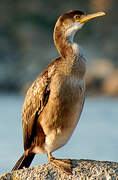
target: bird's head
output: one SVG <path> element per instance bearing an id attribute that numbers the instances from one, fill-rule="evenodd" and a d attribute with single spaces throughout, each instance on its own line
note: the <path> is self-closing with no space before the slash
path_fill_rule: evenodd
<path id="1" fill-rule="evenodd" d="M 88 14 L 88 15 L 81 11 L 77 10 L 74 10 L 70 11 L 60 16 L 56 24 L 57 31 L 58 30 L 59 30 L 63 31 L 66 36 L 69 37 L 71 36 L 72 38 L 74 35 L 77 31 L 77 30 L 81 29 L 81 28 L 85 23 L 94 18 L 101 17 L 99 16 L 104 16 L 105 14 L 104 12 L 100 12 L 92 14 Z"/>

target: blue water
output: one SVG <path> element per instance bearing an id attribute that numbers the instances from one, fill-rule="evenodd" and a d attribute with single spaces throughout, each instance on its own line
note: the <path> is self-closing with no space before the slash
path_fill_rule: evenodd
<path id="1" fill-rule="evenodd" d="M 114 161 L 118 162 L 118 98 L 106 98 L 102 97 L 94 98 L 87 98 L 84 107 L 81 118 L 77 127 L 68 143 L 63 147 L 53 153 L 54 156 L 60 158 L 93 159 L 97 160 Z M 20 96 L 16 95 L 7 95 L 1 94 L 0 97 L 0 174 L 10 170 L 14 165 L 23 152 L 22 132 L 21 115 L 21 111 L 24 98 Z M 47 155 L 36 155 L 31 166 L 43 164 L 48 162 Z"/>

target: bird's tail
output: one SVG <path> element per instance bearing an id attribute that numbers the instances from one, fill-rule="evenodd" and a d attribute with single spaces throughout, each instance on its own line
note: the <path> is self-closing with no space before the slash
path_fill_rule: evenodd
<path id="1" fill-rule="evenodd" d="M 17 162 L 13 168 L 12 171 L 22 169 L 23 167 L 27 167 L 25 168 L 29 167 L 35 155 L 36 154 L 29 154 L 27 155 L 23 154 Z"/>

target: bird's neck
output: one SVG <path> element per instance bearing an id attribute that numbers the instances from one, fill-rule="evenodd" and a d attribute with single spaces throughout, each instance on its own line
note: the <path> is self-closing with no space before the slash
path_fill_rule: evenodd
<path id="1" fill-rule="evenodd" d="M 83 79 L 86 71 L 86 64 L 83 52 L 81 48 L 75 43 L 73 42 L 74 34 L 77 32 L 71 33 L 71 31 L 69 31 L 65 33 L 56 27 L 55 26 L 54 33 L 54 41 L 58 51 L 60 54 L 63 60 L 65 60 L 69 62 L 70 63 L 65 64 L 67 65 L 66 68 L 67 71 L 73 73 L 73 75 L 80 79 Z"/>
<path id="2" fill-rule="evenodd" d="M 79 52 L 79 49 L 77 44 L 73 42 L 74 34 L 76 33 L 74 33 L 71 35 L 68 34 L 70 33 L 66 33 L 59 28 L 61 27 L 55 27 L 54 32 L 54 41 L 57 49 L 61 56 L 65 59 L 72 59 L 73 56 L 73 58 L 77 56 L 78 56 Z"/>

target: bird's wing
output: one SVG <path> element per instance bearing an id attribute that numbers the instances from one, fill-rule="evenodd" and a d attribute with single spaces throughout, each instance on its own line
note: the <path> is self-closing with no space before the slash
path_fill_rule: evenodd
<path id="1" fill-rule="evenodd" d="M 22 114 L 22 119 L 23 133 L 24 145 L 24 149 L 26 150 L 30 148 L 31 144 L 36 133 L 36 126 L 37 120 L 41 113 L 45 107 L 48 101 L 49 96 L 50 92 L 50 82 L 53 75 L 55 71 L 55 65 L 53 64 L 47 68 L 43 73 L 42 72 L 38 78 L 37 78 L 29 89 L 26 96 L 23 107 Z M 40 131 L 39 133 L 42 133 L 42 129 Z"/>

